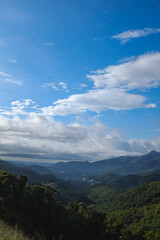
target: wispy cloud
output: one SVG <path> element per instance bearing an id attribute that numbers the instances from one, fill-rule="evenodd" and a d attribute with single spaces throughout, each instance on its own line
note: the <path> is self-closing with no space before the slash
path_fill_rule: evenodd
<path id="1" fill-rule="evenodd" d="M 151 34 L 153 34 L 160 33 L 160 28 L 146 28 L 142 29 L 138 29 L 125 31 L 116 35 L 115 35 L 110 38 L 120 40 L 122 44 L 123 44 L 135 38 L 138 38 L 147 36 Z"/>
<path id="2" fill-rule="evenodd" d="M 16 59 L 10 58 L 7 60 L 12 63 L 17 63 L 18 61 Z"/>
<path id="3" fill-rule="evenodd" d="M 87 84 L 81 84 L 79 85 L 83 88 L 87 87 Z"/>
<path id="4" fill-rule="evenodd" d="M 23 84 L 23 82 L 19 80 L 15 80 L 14 77 L 13 78 L 10 74 L 2 72 L 1 70 L 0 73 L 0 80 L 4 80 L 3 81 L 18 85 L 22 86 Z"/>
<path id="5" fill-rule="evenodd" d="M 68 86 L 67 87 L 67 83 L 63 82 L 56 82 L 58 83 L 54 82 L 50 82 L 52 83 L 44 83 L 42 87 L 50 87 L 54 89 L 55 90 L 60 90 L 64 89 L 67 90 Z"/>
<path id="6" fill-rule="evenodd" d="M 59 90 L 58 87 L 57 88 L 54 82 L 50 82 L 52 83 L 44 83 L 42 87 L 50 87 L 54 89 L 55 90 Z"/>
<path id="7" fill-rule="evenodd" d="M 44 45 L 49 46 L 54 46 L 56 44 L 53 42 L 43 42 Z"/>
<path id="8" fill-rule="evenodd" d="M 62 87 L 63 89 L 67 89 L 67 83 L 63 82 L 59 82 L 58 85 Z"/>

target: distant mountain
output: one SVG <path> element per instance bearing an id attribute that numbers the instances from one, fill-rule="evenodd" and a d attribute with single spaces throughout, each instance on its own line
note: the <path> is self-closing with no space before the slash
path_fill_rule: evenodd
<path id="1" fill-rule="evenodd" d="M 2 160 L 0 160 L 0 170 L 5 170 L 14 174 L 17 176 L 21 174 L 26 175 L 28 180 L 29 184 L 33 185 L 36 184 L 41 184 L 49 182 L 54 182 L 58 181 L 56 177 L 55 177 L 51 174 L 43 174 L 43 175 L 38 173 L 27 167 L 18 167 L 7 162 Z"/>
<path id="2" fill-rule="evenodd" d="M 140 174 L 144 172 L 152 171 L 160 169 L 160 153 L 153 150 L 147 154 L 140 156 L 123 156 L 94 162 L 82 161 L 60 162 L 53 164 L 39 163 L 28 163 L 23 162 L 17 163 L 19 162 L 13 162 L 14 166 L 22 167 L 22 168 L 26 167 L 40 174 L 52 174 L 56 177 L 63 180 L 74 181 L 79 181 L 89 179 L 93 176 L 95 176 L 106 173 L 112 173 L 112 174 L 125 176 L 126 175 L 135 175 Z"/>
<path id="3" fill-rule="evenodd" d="M 112 187 L 123 188 L 131 188 L 136 187 L 145 183 L 155 182 L 156 181 L 160 181 L 160 170 L 154 170 L 156 171 L 146 172 L 140 175 L 130 174 L 131 175 L 122 176 L 114 174 L 108 173 L 99 175 L 88 180 L 86 180 L 86 187 L 88 182 L 88 186 L 92 186 L 96 184 L 107 185 Z"/>
<path id="4" fill-rule="evenodd" d="M 38 165 L 30 165 L 32 166 L 28 166 L 28 168 L 40 174 L 52 174 L 50 170 L 49 172 L 49 169 L 46 168 L 46 167 Z"/>
<path id="5" fill-rule="evenodd" d="M 29 184 L 33 185 L 37 184 L 38 185 L 49 185 L 55 189 L 55 196 L 58 202 L 60 202 L 65 205 L 72 201 L 79 200 L 77 201 L 82 201 L 87 204 L 89 204 L 93 203 L 93 201 L 88 199 L 87 197 L 82 195 L 82 194 L 75 192 L 72 190 L 73 188 L 71 184 L 66 183 L 61 180 L 57 179 L 56 177 L 51 174 L 42 174 L 45 173 L 49 173 L 49 170 L 42 166 L 32 165 L 27 167 L 23 167 L 26 165 L 21 165 L 21 167 L 18 167 L 7 162 L 2 160 L 0 160 L 0 170 L 5 170 L 14 174 L 17 176 L 21 174 L 27 176 L 28 182 Z"/>
<path id="6" fill-rule="evenodd" d="M 155 151 L 151 151 L 150 153 L 140 156 L 125 156 L 108 159 L 94 162 L 92 163 L 85 161 L 87 162 L 62 162 L 50 165 L 49 167 L 45 167 L 57 177 L 66 180 L 77 180 L 88 179 L 92 176 L 96 176 L 100 174 L 107 173 L 111 173 L 120 175 L 137 174 L 144 172 L 160 169 L 160 153 L 159 153 Z"/>

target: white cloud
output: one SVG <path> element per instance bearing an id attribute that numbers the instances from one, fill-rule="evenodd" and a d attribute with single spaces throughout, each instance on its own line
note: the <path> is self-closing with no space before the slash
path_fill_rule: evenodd
<path id="1" fill-rule="evenodd" d="M 19 62 L 15 59 L 14 59 L 11 58 L 7 60 L 12 63 L 16 63 Z"/>
<path id="2" fill-rule="evenodd" d="M 18 85 L 22 86 L 23 84 L 23 82 L 18 80 L 16 80 L 9 78 L 8 78 L 3 79 L 7 82 Z"/>
<path id="3" fill-rule="evenodd" d="M 87 87 L 87 84 L 81 84 L 79 85 L 83 88 Z"/>
<path id="4" fill-rule="evenodd" d="M 68 88 L 67 83 L 63 82 L 57 82 L 59 83 L 52 82 L 50 83 L 44 83 L 42 87 L 51 87 L 55 90 L 59 90 L 64 89 L 66 90 Z M 59 87 L 56 86 L 57 84 L 58 86 Z"/>
<path id="5" fill-rule="evenodd" d="M 67 83 L 63 82 L 59 82 L 58 85 L 62 87 L 63 89 L 67 89 Z"/>
<path id="6" fill-rule="evenodd" d="M 43 44 L 47 46 L 54 46 L 56 44 L 53 42 L 44 42 Z"/>
<path id="7" fill-rule="evenodd" d="M 155 52 L 157 53 L 152 53 L 141 55 L 136 59 L 117 65 L 112 65 L 107 67 L 103 69 L 98 70 L 87 75 L 88 78 L 94 82 L 95 87 L 120 88 L 129 89 L 127 90 L 140 89 L 147 89 L 157 87 L 160 85 L 160 52 Z"/>
<path id="8" fill-rule="evenodd" d="M 18 85 L 22 86 L 23 84 L 23 82 L 18 80 L 16 80 L 9 74 L 5 73 L 1 71 L 0 72 L 0 80 L 4 80 L 3 81 Z"/>
<path id="9" fill-rule="evenodd" d="M 11 105 L 14 105 L 18 107 L 22 107 L 25 108 L 23 107 L 28 106 L 32 103 L 36 103 L 30 99 L 24 99 L 23 101 L 19 101 L 19 100 L 11 102 Z"/>
<path id="10" fill-rule="evenodd" d="M 155 88 L 160 85 L 160 52 L 155 53 L 151 53 L 139 56 L 138 58 L 132 59 L 127 62 L 116 65 L 109 66 L 104 69 L 100 69 L 86 76 L 94 83 L 94 89 L 82 94 L 75 94 L 70 96 L 66 99 L 61 99 L 53 103 L 53 106 L 45 107 L 41 109 L 44 115 L 59 115 L 64 116 L 70 114 L 77 114 L 90 110 L 88 111 L 100 112 L 104 110 L 110 109 L 117 110 L 130 110 L 136 108 L 151 108 L 156 107 L 156 104 L 147 102 L 147 98 L 140 94 L 136 94 L 131 92 L 133 90 L 137 90 L 141 91 L 146 89 Z"/>
<path id="11" fill-rule="evenodd" d="M 130 56 L 132 57 L 125 57 L 119 60 L 119 63 L 122 63 L 134 60 L 137 58 L 134 56 Z"/>
<path id="12" fill-rule="evenodd" d="M 120 40 L 122 44 L 123 44 L 133 39 L 134 38 L 138 38 L 147 36 L 151 34 L 153 34 L 160 33 L 160 28 L 146 28 L 142 29 L 138 29 L 125 31 L 119 34 L 112 36 L 111 38 L 115 39 Z"/>
<path id="13" fill-rule="evenodd" d="M 60 100 L 54 102 L 54 106 L 45 107 L 41 109 L 44 115 L 48 115 L 52 116 L 59 115 L 64 116 L 70 114 L 79 114 L 88 110 L 90 111 L 97 112 L 97 113 L 107 109 L 120 110 L 128 110 L 136 108 L 145 108 L 154 107 L 157 105 L 153 104 L 147 104 L 145 103 L 147 99 L 141 95 L 128 93 L 123 89 L 111 88 L 113 89 L 102 89 L 90 90 L 89 92 L 82 94 L 77 94 L 69 96 L 69 98 Z"/>
<path id="14" fill-rule="evenodd" d="M 126 139 L 120 131 L 106 127 L 105 125 L 95 119 L 90 120 L 92 125 L 84 124 L 84 122 L 77 118 L 75 122 L 67 125 L 54 120 L 51 115 L 66 115 L 73 112 L 73 108 L 78 113 L 81 111 L 87 111 L 80 106 L 66 106 L 55 109 L 51 106 L 47 108 L 43 109 L 38 108 L 34 101 L 30 99 L 25 99 L 22 101 L 17 100 L 11 103 L 11 108 L 7 111 L 0 109 L 0 156 L 21 157 L 28 158 L 64 160 L 91 160 L 91 161 L 104 159 L 110 157 L 124 155 L 132 155 L 145 153 L 153 149 L 160 151 L 160 139 L 150 140 L 140 140 Z M 100 107 L 93 102 L 97 99 L 85 99 L 84 96 L 75 96 L 82 98 L 80 101 L 84 100 L 84 104 L 88 101 L 88 105 L 95 111 L 99 110 Z M 102 89 L 99 89 L 101 98 L 100 101 L 106 96 L 101 93 Z M 34 104 L 36 107 L 36 112 L 33 110 Z M 74 98 L 74 105 L 76 101 Z M 60 102 L 59 104 L 64 104 Z"/>
<path id="15" fill-rule="evenodd" d="M 61 160 L 99 160 L 114 156 L 127 155 L 132 155 L 145 153 L 153 149 L 160 151 L 160 139 L 150 140 L 139 140 L 127 139 L 122 135 L 120 131 L 108 128 L 103 124 L 99 122 L 95 122 L 92 126 L 87 126 L 76 123 L 65 125 L 49 117 L 39 116 L 37 114 L 33 114 L 25 118 L 21 119 L 19 117 L 9 118 L 0 115 L 0 155 L 5 156 L 28 157 Z"/>
<path id="16" fill-rule="evenodd" d="M 14 101 L 11 103 L 11 108 L 7 110 L 1 109 L 0 110 L 0 114 L 11 116 L 14 115 L 14 116 L 19 115 L 27 115 L 30 113 L 25 110 L 29 110 L 29 108 L 35 108 L 36 110 L 37 106 L 32 104 L 36 104 L 35 103 L 33 100 L 29 99 L 23 99 L 23 101 L 18 101 L 20 100 Z M 34 106 L 31 106 L 32 105 Z"/>
<path id="17" fill-rule="evenodd" d="M 0 76 L 8 78 L 10 77 L 10 75 L 6 73 L 0 71 Z"/>
<path id="18" fill-rule="evenodd" d="M 54 82 L 50 82 L 52 83 L 45 83 L 44 82 L 43 87 L 51 87 L 55 90 L 59 90 L 56 86 Z"/>

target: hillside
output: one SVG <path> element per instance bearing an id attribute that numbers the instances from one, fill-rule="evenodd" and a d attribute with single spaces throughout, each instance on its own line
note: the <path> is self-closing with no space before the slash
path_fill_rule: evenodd
<path id="1" fill-rule="evenodd" d="M 5 170 L 10 172 L 16 175 L 17 177 L 20 174 L 26 175 L 28 179 L 29 184 L 33 185 L 36 184 L 40 184 L 48 182 L 53 182 L 58 181 L 56 177 L 55 177 L 51 174 L 41 174 L 35 171 L 34 171 L 28 167 L 19 167 L 5 161 L 1 160 L 0 161 L 0 170 Z"/>
<path id="2" fill-rule="evenodd" d="M 151 182 L 153 183 L 146 184 L 127 191 L 121 194 L 114 199 L 110 205 L 106 204 L 106 209 L 108 213 L 108 219 L 112 219 L 114 221 L 120 222 L 128 227 L 131 231 L 135 233 L 139 229 L 143 229 L 144 232 L 147 239 L 153 239 L 158 240 L 160 237 L 160 228 L 159 224 L 160 220 L 160 213 L 159 215 L 160 207 L 160 182 Z"/>
<path id="3" fill-rule="evenodd" d="M 54 195 L 57 201 L 66 206 L 71 202 L 77 201 L 82 202 L 83 202 L 88 205 L 90 204 L 94 204 L 95 203 L 94 201 L 89 199 L 87 196 L 83 195 L 83 193 L 78 193 L 77 191 L 73 191 L 67 187 L 65 183 L 61 182 L 52 182 L 54 183 L 50 183 L 44 184 L 44 185 L 52 187 L 54 190 L 55 188 L 55 193 Z"/>
<path id="4" fill-rule="evenodd" d="M 121 193 L 128 193 L 128 196 L 122 201 L 126 204 L 127 199 L 133 200 L 135 195 L 135 193 L 133 194 L 134 196 L 132 197 L 132 189 L 140 189 L 137 187 L 146 186 L 147 186 L 147 190 L 150 185 L 148 184 L 156 184 L 157 181 L 160 181 L 160 172 L 159 170 L 151 172 L 148 172 L 142 175 L 131 175 L 121 176 L 113 174 L 105 174 L 99 175 L 93 178 L 86 182 L 85 188 L 81 190 L 81 193 L 91 200 L 98 204 L 93 205 L 94 209 L 99 209 L 103 211 L 112 206 L 113 208 L 113 204 L 116 198 L 120 196 L 124 196 L 126 195 Z M 115 204 L 116 208 L 118 209 L 119 204 L 121 204 L 120 198 Z M 143 188 L 136 194 L 140 196 L 140 192 L 144 190 Z M 154 195 L 149 197 L 155 199 Z M 93 183 L 90 185 L 89 187 L 89 183 Z M 149 196 L 149 192 L 147 192 L 148 196 Z"/>
<path id="5" fill-rule="evenodd" d="M 0 171 L 0 217 L 9 224 L 13 226 L 17 225 L 29 236 L 34 237 L 35 240 L 45 239 L 50 240 L 56 239 L 57 240 L 61 239 L 66 240 L 104 240 L 108 239 L 109 240 L 115 239 L 116 240 L 138 240 L 142 233 L 134 234 L 123 225 L 111 224 L 107 223 L 106 213 L 96 212 L 89 208 L 82 202 L 74 201 L 76 202 L 70 203 L 67 208 L 56 202 L 54 195 L 54 190 L 48 186 L 43 187 L 37 186 L 30 186 L 26 184 L 27 178 L 21 175 L 18 179 L 15 175 L 5 171 Z M 15 238 L 15 240 L 19 240 L 21 238 Z"/>
<path id="6" fill-rule="evenodd" d="M 101 174 L 95 177 L 89 178 L 91 179 L 84 181 L 86 182 L 86 186 L 90 184 L 91 185 L 99 184 L 106 185 L 119 188 L 132 188 L 143 184 L 146 183 L 158 181 L 160 181 L 160 170 L 156 170 L 154 171 L 145 172 L 145 173 L 138 175 L 132 174 L 124 176 L 108 173 L 104 174 Z"/>
<path id="7" fill-rule="evenodd" d="M 30 167 L 25 167 L 22 165 L 23 167 L 19 167 L 7 162 L 0 160 L 0 170 L 5 170 L 10 172 L 14 174 L 18 177 L 21 174 L 27 176 L 28 182 L 29 184 L 34 185 L 36 184 L 41 186 L 46 185 L 53 187 L 55 190 L 55 197 L 60 204 L 68 205 L 69 202 L 77 200 L 79 201 L 83 201 L 84 203 L 89 204 L 93 203 L 93 201 L 89 200 L 87 197 L 80 194 L 72 190 L 73 189 L 72 185 L 62 181 L 58 179 L 51 174 L 41 174 L 40 172 L 46 171 L 47 172 L 45 173 L 50 172 L 44 168 L 46 167 L 40 166 L 32 165 L 30 170 Z"/>
<path id="8" fill-rule="evenodd" d="M 90 199 L 93 200 L 97 203 L 89 206 L 97 211 L 101 210 L 106 212 L 107 220 L 108 223 L 122 224 L 130 230 L 135 234 L 138 232 L 146 233 L 145 234 L 146 239 L 151 240 L 160 240 L 160 228 L 159 224 L 160 218 L 160 182 L 156 182 L 146 183 L 137 187 L 128 189 L 122 189 L 111 186 L 99 184 L 96 184 L 82 192 Z"/>

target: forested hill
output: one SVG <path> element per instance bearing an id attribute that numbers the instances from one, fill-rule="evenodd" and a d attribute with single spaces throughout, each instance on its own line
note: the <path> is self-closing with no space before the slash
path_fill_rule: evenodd
<path id="1" fill-rule="evenodd" d="M 9 224 L 13 226 L 17 225 L 20 228 L 27 234 L 37 240 L 43 239 L 50 240 L 100 240 L 121 240 L 132 240 L 145 239 L 145 233 L 141 231 L 134 234 L 122 224 L 109 222 L 105 213 L 94 211 L 87 207 L 84 203 L 75 201 L 74 203 L 70 203 L 67 208 L 57 203 L 54 197 L 54 189 L 48 186 L 43 187 L 37 186 L 29 186 L 27 183 L 27 178 L 22 175 L 18 178 L 14 175 L 5 171 L 0 171 L 0 217 Z"/>
<path id="2" fill-rule="evenodd" d="M 138 232 L 144 232 L 146 239 L 151 240 L 160 240 L 160 228 L 159 224 L 160 220 L 160 181 L 156 182 L 146 183 L 142 185 L 135 188 L 127 189 L 122 189 L 105 185 L 98 184 L 91 187 L 83 192 L 89 199 L 93 200 L 97 203 L 90 206 L 98 211 L 105 211 L 106 213 L 108 223 L 120 224 L 120 223 L 135 234 Z"/>
<path id="3" fill-rule="evenodd" d="M 28 167 L 19 167 L 12 164 L 8 162 L 1 160 L 0 161 L 0 170 L 5 170 L 10 172 L 16 175 L 17 177 L 20 174 L 26 175 L 28 179 L 29 184 L 33 185 L 35 184 L 39 184 L 47 182 L 53 182 L 58 181 L 56 177 L 51 174 L 41 174 L 35 171 Z"/>
<path id="4" fill-rule="evenodd" d="M 151 171 L 143 173 L 139 175 L 133 174 L 122 176 L 115 174 L 108 173 L 99 175 L 91 178 L 87 181 L 87 180 L 85 181 L 86 185 L 91 186 L 97 184 L 107 185 L 112 187 L 123 188 L 132 188 L 143 184 L 146 183 L 158 181 L 160 181 L 160 170 L 154 170 L 156 171 Z M 85 187 L 85 184 L 84 185 Z"/>
<path id="5" fill-rule="evenodd" d="M 71 201 L 76 201 L 74 200 L 82 201 L 87 204 L 91 204 L 93 202 L 90 200 L 85 196 L 81 195 L 81 194 L 71 190 L 74 188 L 69 184 L 61 180 L 56 178 L 54 175 L 50 174 L 41 174 L 35 171 L 28 167 L 25 167 L 23 164 L 23 167 L 19 167 L 5 161 L 1 160 L 0 161 L 0 170 L 5 170 L 10 172 L 14 174 L 18 177 L 21 174 L 27 176 L 28 182 L 29 184 L 33 185 L 37 184 L 38 185 L 43 186 L 46 184 L 52 186 L 55 190 L 55 196 L 57 200 L 58 201 L 65 205 L 66 205 Z M 47 172 L 44 167 L 38 166 L 36 166 L 36 170 L 37 168 L 39 172 L 42 172 L 42 169 L 46 171 Z"/>

